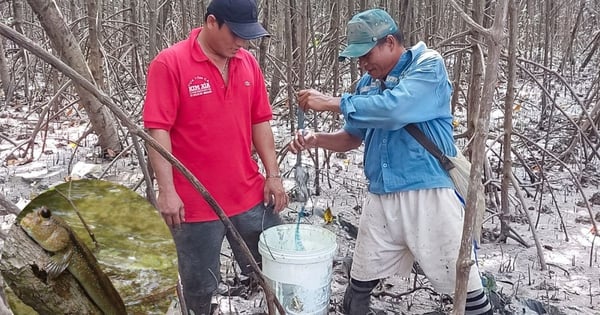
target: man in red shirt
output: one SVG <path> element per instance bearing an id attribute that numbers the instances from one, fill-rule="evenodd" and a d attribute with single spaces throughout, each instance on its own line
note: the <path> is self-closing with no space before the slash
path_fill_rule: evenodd
<path id="1" fill-rule="evenodd" d="M 188 39 L 162 51 L 149 66 L 143 117 L 145 126 L 152 137 L 168 150 L 195 175 L 219 204 L 243 237 L 256 260 L 260 261 L 258 250 L 258 238 L 263 229 L 282 223 L 278 213 L 287 205 L 288 199 L 283 187 L 276 159 L 274 140 L 269 121 L 273 118 L 262 73 L 254 57 L 244 48 L 249 40 L 269 35 L 257 20 L 257 8 L 255 0 L 213 0 L 208 6 L 203 27 L 192 30 Z M 209 314 L 211 299 L 219 282 L 220 250 L 227 230 L 208 204 L 186 179 L 155 151 L 150 149 L 149 157 L 155 171 L 158 185 L 158 207 L 174 238 L 177 250 L 180 275 L 187 309 L 197 314 Z M 243 273 L 250 271 L 248 262 L 244 261 L 239 249 L 232 240 L 230 244 Z M 251 158 L 253 145 L 267 173 L 263 177 L 256 162 Z"/>

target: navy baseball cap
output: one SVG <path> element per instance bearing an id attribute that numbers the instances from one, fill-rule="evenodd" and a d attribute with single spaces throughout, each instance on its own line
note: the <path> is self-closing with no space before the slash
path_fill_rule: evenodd
<path id="1" fill-rule="evenodd" d="M 398 31 L 398 27 L 396 23 L 386 11 L 379 9 L 373 9 L 361 12 L 352 17 L 347 26 L 347 36 L 348 46 L 340 53 L 339 58 L 342 60 L 346 58 L 357 58 L 366 55 L 376 44 L 378 40 L 388 35 L 394 34 Z"/>
<path id="2" fill-rule="evenodd" d="M 212 14 L 223 20 L 233 33 L 239 37 L 248 40 L 270 35 L 258 21 L 258 12 L 256 0 L 212 0 L 207 9 L 207 13 Z"/>

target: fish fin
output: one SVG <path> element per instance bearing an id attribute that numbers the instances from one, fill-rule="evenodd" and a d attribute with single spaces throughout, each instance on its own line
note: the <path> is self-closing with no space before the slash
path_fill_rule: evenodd
<path id="1" fill-rule="evenodd" d="M 74 252 L 70 249 L 63 252 L 56 253 L 55 255 L 51 257 L 49 262 L 45 266 L 44 268 L 48 275 L 48 279 L 53 279 L 59 276 L 69 265 L 73 253 Z"/>

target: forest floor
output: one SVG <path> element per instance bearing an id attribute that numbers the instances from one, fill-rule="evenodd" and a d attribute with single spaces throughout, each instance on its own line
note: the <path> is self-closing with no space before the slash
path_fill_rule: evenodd
<path id="1" fill-rule="evenodd" d="M 547 314 L 600 314 L 600 264 L 594 244 L 595 236 L 588 211 L 582 204 L 582 195 L 574 190 L 564 170 L 557 169 L 555 173 L 545 175 L 553 178 L 553 195 L 548 190 L 536 195 L 534 188 L 528 188 L 530 195 L 526 196 L 527 210 L 512 206 L 511 228 L 528 246 L 521 244 L 510 238 L 503 244 L 495 241 L 500 228 L 496 203 L 488 203 L 482 243 L 477 253 L 479 268 L 489 281 L 494 280 L 496 286 L 490 285 L 497 314 L 543 314 L 542 308 Z M 130 187 L 134 186 L 142 177 L 134 157 L 129 156 L 112 163 L 99 160 L 94 149 L 94 136 L 88 136 L 79 147 L 72 144 L 84 130 L 83 126 L 73 120 L 51 123 L 45 140 L 36 140 L 34 159 L 30 161 L 21 158 L 10 142 L 0 141 L 0 157 L 4 162 L 0 168 L 0 191 L 10 200 L 22 207 L 37 194 L 63 181 L 64 177 L 73 173 L 72 167 L 81 161 L 92 167 L 86 171 L 77 168 L 83 177 L 92 169 L 107 170 L 103 178 Z M 301 222 L 324 227 L 337 235 L 337 247 L 333 263 L 329 314 L 341 314 L 340 307 L 347 281 L 348 258 L 352 255 L 361 204 L 366 191 L 366 181 L 362 172 L 362 153 L 358 151 L 331 156 L 329 172 L 323 172 L 319 196 L 314 195 L 314 170 L 308 156 L 302 161 L 311 175 L 309 186 L 313 194 L 306 208 L 309 215 Z M 412 274 L 410 278 L 393 277 L 383 281 L 371 298 L 372 306 L 378 314 L 423 314 L 431 312 L 446 313 L 452 310 L 451 298 L 435 293 L 424 276 Z M 221 314 L 257 314 L 265 311 L 263 295 L 260 289 L 251 291 L 239 290 L 237 296 L 219 296 Z M 23 115 L 11 113 L 0 116 L 0 128 L 17 142 L 30 132 L 36 120 L 35 115 Z M 593 216 L 600 211 L 597 195 L 600 178 L 594 170 L 584 170 L 581 175 L 585 194 L 592 205 Z M 295 183 L 291 177 L 296 157 L 291 155 L 283 160 L 281 167 L 289 175 L 285 180 L 286 188 L 293 194 Z M 527 211 L 533 222 L 547 268 L 543 271 L 527 217 L 523 211 Z M 301 203 L 292 203 L 283 213 L 285 220 L 291 223 L 296 222 Z M 223 275 L 222 292 L 230 292 L 235 281 L 227 275 Z M 328 224 L 322 214 L 328 206 L 335 218 Z M 275 128 L 279 148 L 288 140 Z M 223 267 L 230 264 L 225 245 Z M 488 193 L 488 200 L 495 200 L 498 192 Z"/>

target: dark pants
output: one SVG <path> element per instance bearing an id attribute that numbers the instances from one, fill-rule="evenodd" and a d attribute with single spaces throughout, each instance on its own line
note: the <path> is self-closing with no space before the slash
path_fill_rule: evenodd
<path id="1" fill-rule="evenodd" d="M 220 254 L 223 240 L 226 235 L 231 247 L 232 251 L 244 275 L 251 271 L 250 264 L 245 258 L 240 248 L 236 243 L 221 221 L 214 221 L 182 224 L 180 228 L 171 230 L 177 250 L 179 270 L 184 295 L 187 308 L 197 315 L 208 314 L 210 309 L 210 301 L 220 281 Z M 283 223 L 278 213 L 274 213 L 271 207 L 267 208 L 261 203 L 248 211 L 229 218 L 245 242 L 256 261 L 260 264 L 261 259 L 258 249 L 259 234 L 267 228 Z"/>

